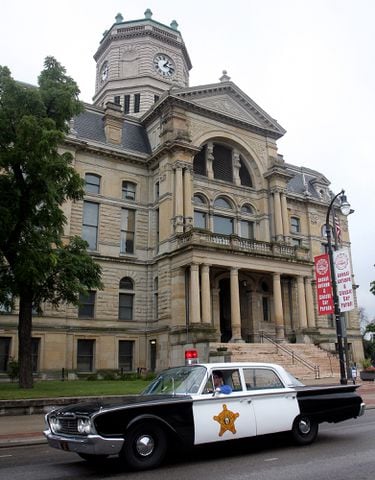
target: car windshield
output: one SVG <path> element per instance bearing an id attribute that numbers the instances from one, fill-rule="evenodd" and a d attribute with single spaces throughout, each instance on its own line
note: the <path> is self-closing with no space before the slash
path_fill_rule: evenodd
<path id="1" fill-rule="evenodd" d="M 183 366 L 181 367 L 171 368 L 160 373 L 148 386 L 143 392 L 143 395 L 167 394 L 178 395 L 185 395 L 197 393 L 201 385 L 204 378 L 207 378 L 207 369 L 202 366 Z"/>

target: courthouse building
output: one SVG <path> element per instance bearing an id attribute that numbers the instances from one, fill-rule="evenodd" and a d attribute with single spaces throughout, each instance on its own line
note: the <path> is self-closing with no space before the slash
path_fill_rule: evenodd
<path id="1" fill-rule="evenodd" d="M 190 57 L 175 20 L 168 26 L 155 21 L 148 9 L 143 19 L 128 21 L 118 14 L 115 22 L 104 35 L 94 56 L 97 66 L 93 105 L 85 105 L 85 112 L 71 120 L 70 132 L 60 150 L 72 152 L 76 169 L 85 180 L 86 193 L 83 201 L 63 205 L 67 219 L 66 236 L 80 235 L 88 242 L 90 253 L 102 268 L 103 290 L 91 291 L 79 308 L 63 305 L 56 311 L 47 305 L 33 319 L 34 371 L 57 372 L 62 368 L 76 372 L 94 372 L 102 369 L 155 370 L 183 363 L 186 348 L 197 348 L 201 360 L 207 360 L 219 342 L 228 346 L 257 343 L 266 337 L 291 348 L 299 343 L 311 343 L 331 351 L 335 351 L 336 333 L 333 315 L 318 315 L 313 260 L 326 249 L 325 218 L 332 195 L 329 179 L 311 168 L 292 165 L 278 153 L 277 142 L 285 133 L 284 128 L 232 82 L 226 71 L 215 84 L 189 86 Z M 17 355 L 17 316 L 16 312 L 2 312 L 0 319 L 0 365 L 4 371 L 6 358 Z M 349 349 L 353 360 L 363 357 L 358 311 L 354 309 L 345 314 Z M 347 219 L 337 212 L 340 229 L 339 244 L 350 248 Z"/>

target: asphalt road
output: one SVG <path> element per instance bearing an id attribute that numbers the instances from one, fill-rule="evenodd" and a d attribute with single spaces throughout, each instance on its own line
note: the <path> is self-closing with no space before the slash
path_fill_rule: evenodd
<path id="1" fill-rule="evenodd" d="M 162 466 L 155 470 L 144 472 L 131 472 L 115 458 L 107 460 L 100 468 L 93 468 L 76 455 L 52 449 L 46 445 L 2 448 L 0 452 L 0 480 L 28 480 L 103 479 L 160 480 L 198 480 L 222 479 L 229 480 L 292 480 L 296 479 L 327 480 L 373 480 L 375 469 L 375 409 L 366 411 L 364 417 L 338 424 L 322 424 L 316 443 L 306 447 L 295 447 L 286 435 L 269 436 L 238 442 L 233 442 L 200 448 L 170 456 Z"/>

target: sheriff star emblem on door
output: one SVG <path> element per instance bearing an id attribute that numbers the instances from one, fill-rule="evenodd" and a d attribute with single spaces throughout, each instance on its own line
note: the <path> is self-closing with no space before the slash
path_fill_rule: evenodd
<path id="1" fill-rule="evenodd" d="M 226 404 L 223 404 L 223 408 L 221 412 L 216 416 L 213 417 L 213 420 L 217 421 L 220 425 L 220 429 L 219 434 L 220 438 L 225 432 L 225 431 L 229 431 L 235 434 L 236 432 L 235 424 L 235 420 L 239 417 L 239 413 L 235 413 L 229 410 L 228 409 Z"/>

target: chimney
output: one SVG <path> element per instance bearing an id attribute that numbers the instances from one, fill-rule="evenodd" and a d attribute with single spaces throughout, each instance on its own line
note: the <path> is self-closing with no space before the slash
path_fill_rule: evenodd
<path id="1" fill-rule="evenodd" d="M 121 105 L 111 102 L 107 102 L 105 108 L 103 120 L 104 120 L 104 127 L 106 139 L 107 143 L 118 144 L 118 145 L 122 144 L 122 131 L 124 119 L 124 116 L 122 112 Z"/>

